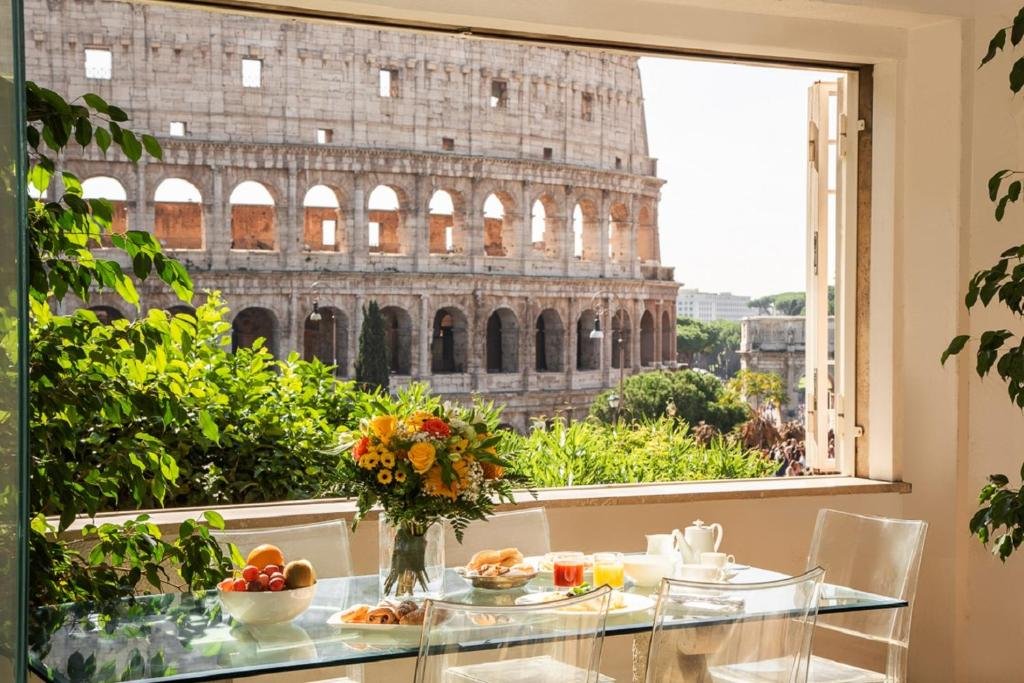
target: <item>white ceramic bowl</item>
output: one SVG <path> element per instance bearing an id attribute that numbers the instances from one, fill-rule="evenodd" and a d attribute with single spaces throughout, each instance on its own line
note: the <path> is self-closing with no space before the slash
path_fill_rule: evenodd
<path id="1" fill-rule="evenodd" d="M 673 576 L 674 563 L 671 557 L 655 555 L 628 555 L 623 557 L 623 564 L 625 575 L 638 585 L 651 586 L 658 584 L 662 578 Z"/>
<path id="2" fill-rule="evenodd" d="M 253 626 L 288 623 L 306 611 L 312 603 L 316 589 L 314 585 L 307 587 L 273 592 L 269 591 L 257 592 L 225 591 L 218 589 L 220 600 L 225 612 L 240 623 Z"/>

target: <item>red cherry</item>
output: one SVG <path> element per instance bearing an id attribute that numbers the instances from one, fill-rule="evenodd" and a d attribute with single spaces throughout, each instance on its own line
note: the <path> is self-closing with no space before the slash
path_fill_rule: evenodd
<path id="1" fill-rule="evenodd" d="M 235 578 L 232 585 L 232 590 L 242 592 L 246 591 L 247 587 L 247 583 L 244 579 L 240 578 Z"/>
<path id="2" fill-rule="evenodd" d="M 264 590 L 268 589 L 270 581 L 270 577 L 265 574 L 260 574 L 257 579 L 257 581 Z"/>
<path id="3" fill-rule="evenodd" d="M 283 576 L 279 575 L 270 579 L 269 584 L 270 590 L 276 592 L 283 590 L 285 585 L 285 581 Z"/>
<path id="4" fill-rule="evenodd" d="M 250 592 L 261 592 L 263 589 L 258 581 L 251 581 L 247 583 L 246 591 Z"/>
<path id="5" fill-rule="evenodd" d="M 248 565 L 243 568 L 241 575 L 246 581 L 251 582 L 256 580 L 259 573 L 259 569 L 253 565 Z"/>
<path id="6" fill-rule="evenodd" d="M 282 571 L 280 567 L 272 564 L 269 564 L 264 567 L 262 571 L 268 575 L 268 576 L 272 576 L 273 574 L 278 573 Z"/>

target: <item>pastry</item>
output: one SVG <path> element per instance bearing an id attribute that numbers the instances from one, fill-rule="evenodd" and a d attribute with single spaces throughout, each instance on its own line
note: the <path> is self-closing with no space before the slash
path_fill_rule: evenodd
<path id="1" fill-rule="evenodd" d="M 367 623 L 387 625 L 388 624 L 395 624 L 399 623 L 399 618 L 394 610 L 389 607 L 379 607 L 369 611 L 367 617 Z"/>
<path id="2" fill-rule="evenodd" d="M 424 608 L 418 608 L 403 615 L 400 619 L 399 623 L 402 625 L 422 625 L 424 620 L 425 612 Z"/>
<path id="3" fill-rule="evenodd" d="M 344 623 L 366 623 L 370 609 L 369 605 L 363 604 L 357 604 L 343 611 L 340 616 L 340 620 Z"/>
<path id="4" fill-rule="evenodd" d="M 488 549 L 479 551 L 474 554 L 465 567 L 469 570 L 479 570 L 480 567 L 486 564 L 497 564 L 501 562 L 501 554 L 497 551 Z"/>
<path id="5" fill-rule="evenodd" d="M 396 615 L 401 619 L 406 616 L 406 615 L 419 609 L 419 605 L 417 603 L 410 601 L 404 601 L 394 608 Z"/>
<path id="6" fill-rule="evenodd" d="M 511 567 L 522 562 L 524 558 L 521 552 L 517 548 L 511 547 L 498 551 L 500 556 L 499 563 L 507 567 Z"/>

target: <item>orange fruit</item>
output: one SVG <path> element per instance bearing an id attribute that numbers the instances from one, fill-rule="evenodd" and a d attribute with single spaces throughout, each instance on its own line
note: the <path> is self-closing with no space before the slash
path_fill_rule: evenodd
<path id="1" fill-rule="evenodd" d="M 282 552 L 278 547 L 271 544 L 262 544 L 253 549 L 249 554 L 246 561 L 247 565 L 252 565 L 260 569 L 272 564 L 278 566 L 282 566 L 286 563 Z"/>

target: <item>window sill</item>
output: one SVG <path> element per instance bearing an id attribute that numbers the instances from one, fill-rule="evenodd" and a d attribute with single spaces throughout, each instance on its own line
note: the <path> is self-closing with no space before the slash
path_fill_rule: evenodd
<path id="1" fill-rule="evenodd" d="M 759 500 L 777 498 L 893 493 L 906 494 L 912 491 L 911 483 L 903 482 L 889 482 L 842 476 L 805 477 L 687 482 L 656 484 L 628 484 L 539 489 L 535 500 L 528 492 L 521 491 L 516 494 L 517 505 L 499 505 L 498 510 L 538 507 L 553 508 L 664 504 L 730 500 Z M 151 521 L 164 528 L 173 529 L 185 519 L 198 516 L 202 510 L 217 508 L 231 528 L 282 526 L 351 517 L 356 511 L 355 503 L 345 499 L 326 499 L 313 501 L 293 501 L 223 506 L 211 506 L 150 510 Z M 119 523 L 133 518 L 144 511 L 101 513 L 95 521 Z M 79 530 L 92 519 L 82 516 L 71 526 L 70 531 Z M 376 512 L 371 512 L 367 518 L 376 519 Z"/>

